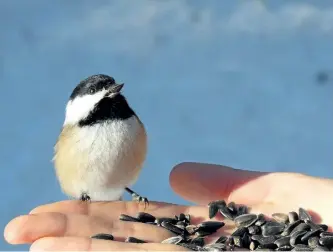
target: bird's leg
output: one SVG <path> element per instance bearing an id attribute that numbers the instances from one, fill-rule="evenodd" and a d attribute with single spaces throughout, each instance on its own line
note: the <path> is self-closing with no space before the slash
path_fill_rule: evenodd
<path id="1" fill-rule="evenodd" d="M 91 199 L 88 195 L 87 193 L 82 193 L 81 196 L 80 200 L 84 202 L 89 201 L 91 201 Z"/>
<path id="2" fill-rule="evenodd" d="M 129 188 L 127 187 L 124 189 L 129 193 L 131 194 L 132 198 L 133 201 L 144 202 L 145 206 L 146 209 L 146 205 L 149 205 L 149 202 L 147 198 L 145 197 L 143 197 L 138 194 Z"/>

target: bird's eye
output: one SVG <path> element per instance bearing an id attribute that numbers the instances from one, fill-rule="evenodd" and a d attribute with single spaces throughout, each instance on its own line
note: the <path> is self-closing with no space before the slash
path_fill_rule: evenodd
<path id="1" fill-rule="evenodd" d="M 90 88 L 89 91 L 90 95 L 91 94 L 95 93 L 95 88 Z"/>

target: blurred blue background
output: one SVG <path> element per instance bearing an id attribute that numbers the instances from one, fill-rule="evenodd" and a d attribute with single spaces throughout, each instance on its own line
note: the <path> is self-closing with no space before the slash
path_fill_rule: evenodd
<path id="1" fill-rule="evenodd" d="M 116 80 L 126 83 L 124 91 L 130 103 L 145 123 L 149 136 L 149 151 L 145 167 L 134 189 L 151 200 L 161 200 L 188 204 L 169 189 L 168 177 L 173 165 L 183 161 L 196 161 L 222 164 L 242 169 L 269 171 L 291 171 L 333 178 L 332 158 L 333 140 L 333 6 L 332 0 L 294 1 L 278 1 L 162 0 L 134 0 L 100 1 L 76 0 L 41 1 L 1 0 L 0 5 L 0 79 L 2 97 L 0 109 L 1 121 L 0 173 L 1 207 L 0 224 L 1 230 L 11 218 L 26 213 L 38 205 L 65 199 L 55 178 L 52 162 L 53 146 L 63 124 L 65 104 L 72 90 L 81 79 L 93 74 L 102 73 L 114 76 Z M 27 250 L 27 246 L 9 246 L 1 237 L 0 250 Z"/>

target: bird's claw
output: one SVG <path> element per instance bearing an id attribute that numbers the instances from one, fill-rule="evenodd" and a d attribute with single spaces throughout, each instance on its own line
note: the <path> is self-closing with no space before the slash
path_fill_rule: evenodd
<path id="1" fill-rule="evenodd" d="M 90 196 L 86 193 L 82 193 L 80 200 L 83 202 L 87 202 L 87 201 L 91 202 L 91 200 Z"/>
<path id="2" fill-rule="evenodd" d="M 149 202 L 147 198 L 145 197 L 143 197 L 138 194 L 129 188 L 127 187 L 124 189 L 129 193 L 131 194 L 133 202 L 134 201 L 140 202 L 138 203 L 144 202 L 144 208 L 145 210 L 148 204 L 149 206 Z"/>
<path id="3" fill-rule="evenodd" d="M 132 200 L 135 201 L 140 202 L 138 203 L 144 202 L 144 207 L 146 210 L 147 204 L 149 207 L 149 202 L 147 198 L 145 197 L 143 197 L 137 194 L 133 194 L 132 196 Z"/>

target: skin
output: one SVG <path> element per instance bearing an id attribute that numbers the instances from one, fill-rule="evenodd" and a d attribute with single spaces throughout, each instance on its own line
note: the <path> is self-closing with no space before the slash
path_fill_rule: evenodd
<path id="1" fill-rule="evenodd" d="M 238 170 L 218 165 L 191 163 L 183 163 L 174 167 L 170 175 L 170 183 L 173 190 L 184 199 L 199 204 L 195 206 L 188 206 L 157 202 L 150 202 L 149 206 L 145 211 L 158 217 L 171 217 L 182 212 L 191 215 L 194 224 L 209 219 L 207 205 L 211 200 L 224 199 L 228 202 L 233 201 L 238 204 L 244 204 L 250 207 L 252 213 L 263 213 L 267 215 L 278 212 L 298 211 L 298 207 L 302 207 L 309 211 L 316 222 L 328 224 L 332 232 L 333 220 L 333 198 L 332 194 L 333 188 L 333 180 L 329 179 L 313 177 L 295 173 L 268 173 Z M 186 249 L 176 245 L 160 244 L 161 241 L 174 235 L 160 227 L 139 223 L 123 222 L 118 219 L 120 214 L 134 215 L 138 212 L 143 211 L 143 205 L 136 202 L 99 202 L 91 203 L 76 201 L 63 201 L 37 207 L 27 215 L 17 217 L 9 222 L 4 231 L 4 237 L 9 244 L 32 244 L 31 251 L 38 250 L 96 251 L 107 250 L 151 250 L 178 251 Z M 95 233 L 110 233 L 115 236 L 115 241 L 108 241 L 88 238 Z M 231 222 L 224 220 L 227 225 L 219 230 L 215 239 L 220 235 L 229 234 L 235 229 Z M 123 242 L 129 235 L 149 242 L 144 244 L 135 244 Z M 217 220 L 222 220 L 222 217 L 216 217 Z"/>

